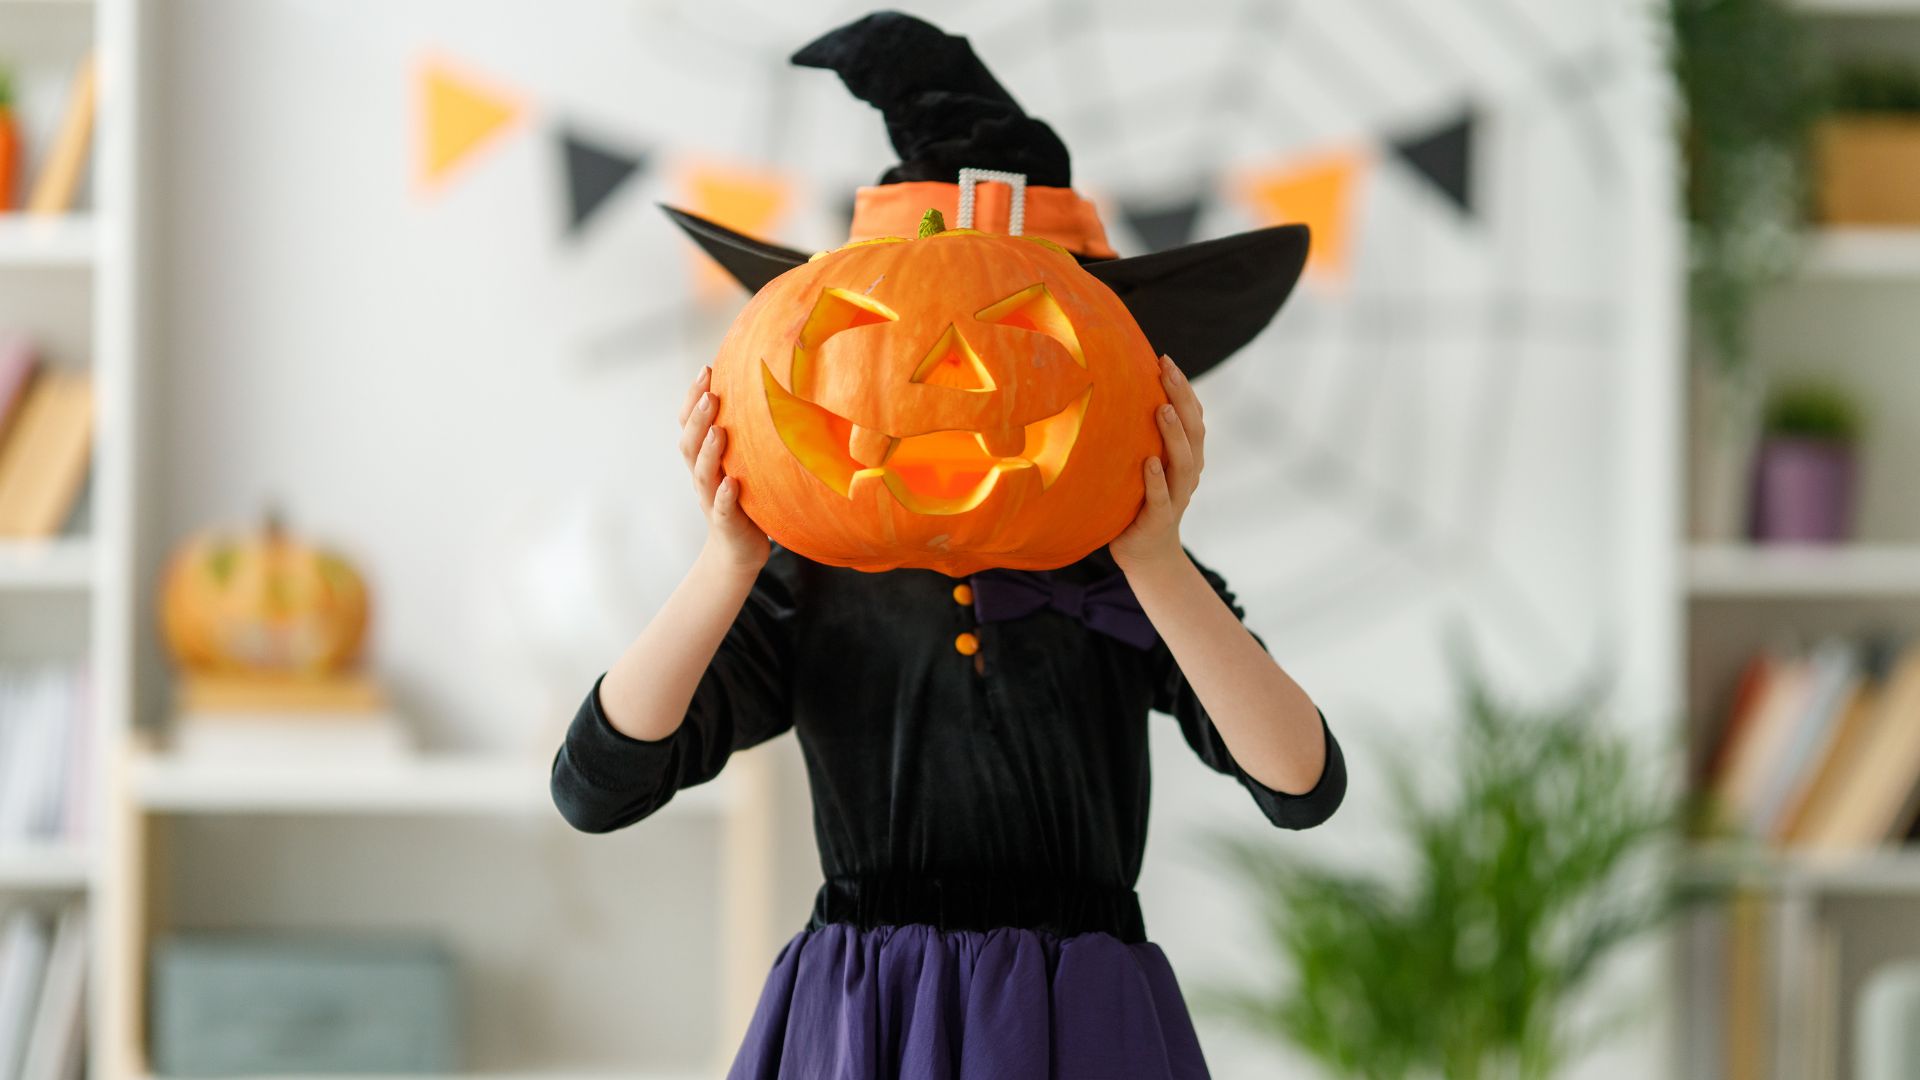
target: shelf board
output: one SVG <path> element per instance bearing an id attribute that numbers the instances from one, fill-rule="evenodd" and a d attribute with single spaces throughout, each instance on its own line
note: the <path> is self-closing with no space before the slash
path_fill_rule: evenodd
<path id="1" fill-rule="evenodd" d="M 1804 14 L 1824 16 L 1889 16 L 1920 17 L 1920 0 L 1793 0 L 1793 6 Z"/>
<path id="2" fill-rule="evenodd" d="M 1806 278 L 1903 280 L 1920 277 L 1920 228 L 1878 228 L 1853 227 L 1815 230 L 1809 242 L 1800 273 Z"/>
<path id="3" fill-rule="evenodd" d="M 1832 546 L 1805 546 L 1725 544 L 1692 546 L 1687 555 L 1687 588 L 1696 597 L 1752 598 L 1791 597 L 1829 598 L 1891 596 L 1920 598 L 1920 545 L 1853 544 Z"/>
<path id="4" fill-rule="evenodd" d="M 1829 894 L 1910 895 L 1920 898 L 1920 843 L 1856 852 L 1763 851 L 1709 844 L 1687 853 L 1686 870 L 1695 880 L 1724 884 L 1746 884 L 1765 888 L 1788 889 Z"/>
<path id="5" fill-rule="evenodd" d="M 548 762 L 493 755 L 427 754 L 411 760 L 365 764 L 215 763 L 178 760 L 163 753 L 144 753 L 135 757 L 130 780 L 134 804 L 154 814 L 242 814 L 550 816 L 559 821 L 548 790 Z M 731 789 L 724 779 L 678 793 L 664 812 L 716 813 L 727 808 Z"/>
<path id="6" fill-rule="evenodd" d="M 36 217 L 17 214 L 0 214 L 0 267 L 26 268 L 47 267 L 85 267 L 91 264 L 96 250 L 95 233 L 91 218 L 86 215 Z"/>
<path id="7" fill-rule="evenodd" d="M 0 590 L 64 590 L 85 589 L 91 585 L 93 552 L 89 540 L 84 537 L 61 537 L 45 540 L 0 540 Z"/>
<path id="8" fill-rule="evenodd" d="M 0 891 L 76 891 L 86 889 L 89 879 L 88 859 L 84 850 L 68 845 L 36 845 L 30 846 L 0 847 Z"/>

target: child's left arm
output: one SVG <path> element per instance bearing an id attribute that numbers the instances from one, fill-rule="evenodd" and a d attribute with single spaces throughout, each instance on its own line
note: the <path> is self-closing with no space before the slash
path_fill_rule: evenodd
<path id="1" fill-rule="evenodd" d="M 1162 381 L 1172 404 L 1161 407 L 1156 417 L 1166 450 L 1165 461 L 1151 457 L 1145 464 L 1146 501 L 1137 519 L 1109 545 L 1113 557 L 1241 769 L 1261 784 L 1280 792 L 1298 794 L 1313 791 L 1327 763 L 1322 717 L 1313 701 L 1261 646 L 1183 551 L 1178 525 L 1197 485 L 1204 461 L 1202 409 L 1188 380 L 1170 360 L 1162 356 Z"/>

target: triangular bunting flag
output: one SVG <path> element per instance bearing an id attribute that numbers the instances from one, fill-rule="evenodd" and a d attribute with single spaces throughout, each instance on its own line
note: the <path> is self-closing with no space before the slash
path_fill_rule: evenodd
<path id="1" fill-rule="evenodd" d="M 1263 224 L 1305 223 L 1311 229 L 1312 239 L 1306 270 L 1311 273 L 1343 277 L 1347 268 L 1352 191 L 1369 157 L 1358 149 L 1335 151 L 1246 174 L 1238 187 Z"/>
<path id="2" fill-rule="evenodd" d="M 608 198 L 647 164 L 647 155 L 643 152 L 625 152 L 613 149 L 568 128 L 561 131 L 561 146 L 565 169 L 568 195 L 568 232 L 577 236 Z"/>
<path id="3" fill-rule="evenodd" d="M 416 76 L 419 129 L 417 173 L 423 187 L 439 187 L 455 169 L 514 125 L 526 111 L 516 95 L 456 69 L 441 59 L 427 59 L 420 64 Z"/>
<path id="4" fill-rule="evenodd" d="M 1463 213 L 1473 214 L 1472 153 L 1475 118 L 1470 111 L 1439 127 L 1392 142 L 1392 149 L 1398 158 L 1429 181 Z"/>
<path id="5" fill-rule="evenodd" d="M 685 187 L 690 211 L 751 236 L 770 237 L 791 200 L 792 184 L 784 175 L 739 167 L 704 164 L 688 168 L 685 173 Z M 698 279 L 702 292 L 709 296 L 728 295 L 737 286 L 711 259 L 694 251 L 700 269 Z"/>
<path id="6" fill-rule="evenodd" d="M 1199 215 L 1205 204 L 1204 188 L 1190 195 L 1169 201 L 1135 203 L 1123 200 L 1118 209 L 1122 219 L 1151 253 L 1186 245 L 1192 240 Z"/>

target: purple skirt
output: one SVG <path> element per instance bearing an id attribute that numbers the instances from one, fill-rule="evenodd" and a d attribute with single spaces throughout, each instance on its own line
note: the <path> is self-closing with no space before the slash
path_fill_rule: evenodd
<path id="1" fill-rule="evenodd" d="M 861 930 L 841 923 L 798 933 L 778 954 L 728 1080 L 1081 1080 L 1203 1080 L 1209 1075 L 1183 997 L 1163 952 L 1152 943 L 1128 944 L 1104 932 L 1061 937 L 1033 930 L 941 931 L 920 924 Z"/>

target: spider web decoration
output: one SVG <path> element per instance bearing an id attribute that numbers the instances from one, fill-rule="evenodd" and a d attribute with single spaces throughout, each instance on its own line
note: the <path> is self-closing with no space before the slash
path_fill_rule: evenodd
<path id="1" fill-rule="evenodd" d="M 1265 224 L 1231 189 L 1245 171 L 1354 148 L 1367 159 L 1349 190 L 1351 248 L 1341 280 L 1307 280 L 1270 331 L 1201 384 L 1210 428 L 1206 485 L 1189 519 L 1195 552 L 1227 573 L 1267 644 L 1295 660 L 1355 671 L 1405 650 L 1436 666 L 1442 627 L 1465 624 L 1495 668 L 1565 674 L 1605 660 L 1610 606 L 1600 558 L 1607 544 L 1605 413 L 1620 310 L 1617 230 L 1621 110 L 1612 106 L 1622 38 L 1636 28 L 1612 5 L 1559 4 L 1550 28 L 1516 0 L 1458 0 L 1444 9 L 1409 0 L 1334 6 L 1267 0 L 1193 0 L 1179 8 L 1081 1 L 987 2 L 921 11 L 966 36 L 1028 111 L 1053 123 L 1074 153 L 1075 184 L 1101 204 L 1122 250 L 1153 250 Z M 804 178 L 811 202 L 776 241 L 824 246 L 844 235 L 846 194 L 892 160 L 874 116 L 827 78 L 795 79 L 784 55 L 822 27 L 865 13 L 865 4 L 774 15 L 729 0 L 656 0 L 644 6 L 649 52 L 678 55 L 711 78 L 764 78 L 764 113 L 744 120 L 730 147 Z M 602 340 L 648 340 L 639 330 Z M 1563 479 L 1543 463 L 1567 461 Z"/>

